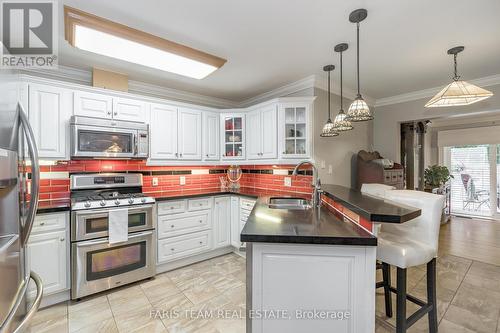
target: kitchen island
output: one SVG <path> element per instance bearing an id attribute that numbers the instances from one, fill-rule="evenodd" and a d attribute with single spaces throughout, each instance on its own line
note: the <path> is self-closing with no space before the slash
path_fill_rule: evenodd
<path id="1" fill-rule="evenodd" d="M 259 198 L 241 234 L 241 241 L 247 243 L 247 333 L 296 332 L 339 332 L 372 333 L 375 329 L 375 301 L 376 237 L 359 225 L 350 220 L 324 202 L 319 208 L 277 206 L 270 204 L 275 197 L 265 196 Z M 390 222 L 395 223 L 395 216 L 401 214 L 398 224 L 407 220 L 404 216 L 420 216 L 419 210 L 388 203 L 356 192 L 350 203 L 344 196 L 348 188 L 324 186 L 330 190 L 323 197 L 345 198 L 343 205 L 348 205 L 351 211 L 381 220 L 383 216 L 370 213 L 369 207 L 380 212 L 391 212 Z M 362 203 L 366 199 L 368 205 Z"/>

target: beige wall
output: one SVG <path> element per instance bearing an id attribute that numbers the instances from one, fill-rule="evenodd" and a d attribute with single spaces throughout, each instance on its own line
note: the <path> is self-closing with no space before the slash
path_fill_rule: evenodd
<path id="1" fill-rule="evenodd" d="M 431 119 L 450 119 L 450 121 L 461 116 L 494 114 L 500 112 L 500 85 L 485 87 L 494 93 L 494 96 L 486 100 L 468 106 L 436 108 L 425 108 L 424 105 L 431 98 L 424 98 L 412 101 L 384 106 L 376 107 L 374 113 L 373 143 L 375 150 L 377 150 L 385 157 L 400 162 L 400 123 L 408 121 Z M 429 163 L 437 163 L 436 157 L 437 153 L 435 144 L 431 149 L 431 154 Z M 431 134 L 431 141 L 436 140 Z"/>
<path id="2" fill-rule="evenodd" d="M 314 128 L 313 132 L 314 152 L 314 159 L 318 168 L 322 183 L 327 184 L 338 184 L 346 186 L 355 186 L 354 173 L 350 172 L 353 170 L 352 159 L 360 149 L 369 150 L 371 145 L 373 127 L 371 122 L 354 123 L 354 129 L 343 133 L 339 136 L 330 138 L 323 138 L 319 136 L 324 125 L 327 119 L 327 101 L 328 93 L 322 89 L 314 88 L 314 95 L 317 96 L 314 105 Z M 331 93 L 331 116 L 333 121 L 340 107 L 340 96 Z M 344 98 L 344 109 L 347 110 L 351 101 Z M 328 174 L 328 168 L 330 164 L 332 167 L 332 174 Z M 325 161 L 325 168 L 321 168 L 321 161 Z"/>

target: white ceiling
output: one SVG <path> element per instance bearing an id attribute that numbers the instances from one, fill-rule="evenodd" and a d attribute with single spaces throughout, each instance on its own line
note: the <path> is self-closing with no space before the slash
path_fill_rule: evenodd
<path id="1" fill-rule="evenodd" d="M 448 48 L 462 44 L 467 48 L 459 57 L 459 70 L 464 80 L 500 74 L 500 19 L 500 0 L 426 0 L 412 1 L 390 0 L 191 0 L 168 0 L 62 0 L 66 4 L 132 27 L 217 55 L 229 60 L 224 66 L 203 80 L 191 79 L 95 55 L 73 48 L 64 40 L 62 10 L 60 14 L 60 64 L 85 69 L 95 66 L 128 74 L 130 79 L 236 101 L 246 99 L 314 74 L 323 75 L 322 66 L 329 63 L 338 64 L 338 57 L 333 50 L 334 44 L 347 41 L 351 48 L 344 53 L 344 73 L 345 87 L 352 89 L 356 88 L 355 75 L 355 25 L 348 21 L 348 15 L 354 8 L 368 9 L 368 17 L 361 25 L 361 88 L 364 95 L 377 99 L 446 84 L 451 80 L 452 57 L 445 54 Z M 334 77 L 338 82 L 338 71 Z"/>

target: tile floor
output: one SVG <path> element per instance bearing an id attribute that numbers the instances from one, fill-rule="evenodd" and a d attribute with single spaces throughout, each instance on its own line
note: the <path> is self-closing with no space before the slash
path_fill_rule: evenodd
<path id="1" fill-rule="evenodd" d="M 155 332 L 184 333 L 193 332 L 234 333 L 245 332 L 245 320 L 237 319 L 214 320 L 204 319 L 171 318 L 173 313 L 183 314 L 187 310 L 192 310 L 198 314 L 203 310 L 229 310 L 231 314 L 244 313 L 245 303 L 245 272 L 244 259 L 234 254 L 230 254 L 159 275 L 153 280 L 138 283 L 76 302 L 70 302 L 43 309 L 35 317 L 30 332 Z M 446 254 L 438 258 L 438 303 L 439 329 L 441 333 L 473 332 L 500 333 L 500 267 Z M 425 299 L 425 267 L 410 268 L 408 279 L 408 289 L 412 294 Z M 393 332 L 385 322 L 394 324 L 394 319 L 384 319 L 384 299 L 381 289 L 376 296 L 377 308 L 377 333 Z M 427 321 L 424 317 L 412 327 L 408 332 L 427 332 Z M 409 314 L 417 308 L 408 303 Z"/>

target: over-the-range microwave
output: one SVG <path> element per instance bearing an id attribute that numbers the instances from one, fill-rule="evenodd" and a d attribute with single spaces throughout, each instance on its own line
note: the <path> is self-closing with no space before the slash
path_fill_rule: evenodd
<path id="1" fill-rule="evenodd" d="M 115 159 L 147 159 L 149 151 L 149 134 L 148 125 L 144 123 L 127 121 L 121 121 L 79 116 L 72 116 L 70 122 L 71 148 L 71 158 Z"/>

